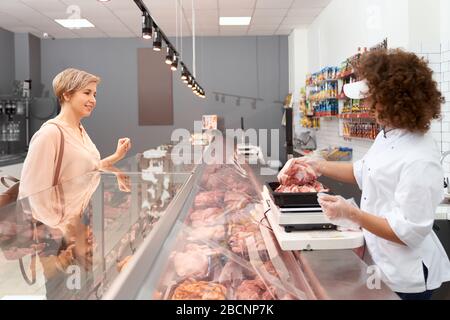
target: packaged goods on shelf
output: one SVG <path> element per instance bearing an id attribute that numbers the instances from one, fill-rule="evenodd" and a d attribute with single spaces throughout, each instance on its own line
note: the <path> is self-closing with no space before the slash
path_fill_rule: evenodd
<path id="1" fill-rule="evenodd" d="M 375 123 L 358 123 L 346 122 L 343 126 L 343 134 L 345 138 L 360 138 L 374 140 L 380 131 L 380 126 Z"/>
<path id="2" fill-rule="evenodd" d="M 307 75 L 306 82 L 307 85 L 312 86 L 319 84 L 324 81 L 337 79 L 339 69 L 340 68 L 332 66 L 334 67 L 326 67 L 324 68 L 320 71 L 316 73 L 310 74 Z"/>
<path id="3" fill-rule="evenodd" d="M 324 159 L 328 161 L 351 161 L 352 159 L 353 150 L 352 148 L 340 147 L 336 147 L 334 148 L 330 148 L 322 150 L 321 149 L 321 154 Z"/>
<path id="4" fill-rule="evenodd" d="M 332 99 L 330 100 L 325 100 L 320 102 L 314 107 L 315 109 L 315 115 L 318 117 L 327 117 L 334 116 L 338 115 L 339 111 L 339 105 L 338 100 Z"/>
<path id="5" fill-rule="evenodd" d="M 310 92 L 308 98 L 308 100 L 313 101 L 320 101 L 325 99 L 336 98 L 338 97 L 338 83 L 335 81 L 331 81 L 329 82 L 325 82 L 322 84 L 315 86 Z"/>

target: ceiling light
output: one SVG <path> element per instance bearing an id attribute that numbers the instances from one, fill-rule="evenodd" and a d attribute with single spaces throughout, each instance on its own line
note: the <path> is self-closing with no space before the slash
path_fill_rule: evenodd
<path id="1" fill-rule="evenodd" d="M 174 56 L 173 61 L 171 65 L 171 69 L 172 71 L 176 71 L 178 67 L 178 60 L 177 56 Z"/>
<path id="2" fill-rule="evenodd" d="M 249 25 L 251 21 L 251 17 L 220 17 L 219 25 L 224 26 L 242 26 Z"/>
<path id="3" fill-rule="evenodd" d="M 69 29 L 86 28 L 90 28 L 95 27 L 93 24 L 86 19 L 55 19 L 55 23 L 56 22 L 64 27 Z"/>
<path id="4" fill-rule="evenodd" d="M 155 28 L 154 37 L 153 46 L 153 50 L 156 51 L 161 51 L 162 45 L 162 36 L 160 30 Z"/>
<path id="5" fill-rule="evenodd" d="M 187 73 L 184 66 L 182 66 L 181 73 L 181 79 L 183 80 L 187 79 Z"/>
<path id="6" fill-rule="evenodd" d="M 191 76 L 189 76 L 188 79 L 187 86 L 190 88 L 192 88 L 193 84 L 193 81 Z"/>
<path id="7" fill-rule="evenodd" d="M 150 16 L 147 12 L 143 12 L 142 17 L 142 37 L 145 39 L 151 39 L 152 35 L 152 21 Z"/>
<path id="8" fill-rule="evenodd" d="M 169 47 L 167 47 L 167 54 L 165 62 L 166 64 L 170 65 L 172 64 L 174 59 L 174 55 L 173 50 Z"/>
<path id="9" fill-rule="evenodd" d="M 100 2 L 109 2 L 111 0 L 97 0 Z"/>

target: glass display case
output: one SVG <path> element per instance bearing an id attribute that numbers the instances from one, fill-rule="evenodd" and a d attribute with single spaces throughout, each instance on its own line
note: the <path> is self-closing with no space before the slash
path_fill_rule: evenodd
<path id="1" fill-rule="evenodd" d="M 88 174 L 26 198 L 0 210 L 0 299 L 20 298 L 33 299 L 183 299 L 258 300 L 289 299 L 308 300 L 334 298 L 395 299 L 396 295 L 384 286 L 381 291 L 374 292 L 364 287 L 367 265 L 351 251 L 343 253 L 325 251 L 312 254 L 281 250 L 272 232 L 263 203 L 261 178 L 246 164 L 209 165 L 200 164 L 185 172 L 165 172 L 174 168 L 164 162 L 162 171 L 144 171 L 150 166 L 140 156 L 123 161 L 121 167 Z"/>
<path id="2" fill-rule="evenodd" d="M 0 215 L 1 236 L 0 241 L 0 299 L 18 298 L 35 299 L 101 299 L 111 284 L 133 259 L 133 255 L 145 240 L 156 237 L 160 231 L 158 227 L 161 222 L 179 212 L 171 210 L 178 195 L 191 178 L 191 174 L 154 174 L 150 181 L 140 173 L 116 172 L 95 172 L 74 179 L 19 201 L 15 204 L 2 208 Z"/>

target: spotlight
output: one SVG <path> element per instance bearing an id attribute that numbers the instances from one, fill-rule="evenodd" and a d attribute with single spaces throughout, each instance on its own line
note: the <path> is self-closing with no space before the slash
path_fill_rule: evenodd
<path id="1" fill-rule="evenodd" d="M 166 64 L 171 65 L 173 62 L 174 58 L 174 54 L 172 48 L 168 47 L 167 48 L 167 54 L 165 62 Z"/>
<path id="2" fill-rule="evenodd" d="M 154 51 L 161 51 L 162 45 L 162 37 L 161 33 L 159 29 L 155 29 L 154 35 L 153 48 Z"/>
<path id="3" fill-rule="evenodd" d="M 193 86 L 193 80 L 191 76 L 189 76 L 187 86 L 190 88 L 194 87 Z"/>
<path id="4" fill-rule="evenodd" d="M 182 66 L 181 73 L 181 78 L 182 80 L 186 80 L 188 75 L 187 74 L 187 73 L 184 66 Z"/>
<path id="5" fill-rule="evenodd" d="M 188 84 L 189 80 L 188 80 L 190 76 L 189 75 L 186 71 L 185 74 L 185 79 L 183 79 L 183 82 L 187 84 Z"/>
<path id="6" fill-rule="evenodd" d="M 147 12 L 143 12 L 142 17 L 142 37 L 147 40 L 147 39 L 151 39 L 152 35 L 152 21 L 150 16 Z"/>
<path id="7" fill-rule="evenodd" d="M 176 71 L 178 67 L 178 58 L 175 54 L 173 60 L 173 61 L 171 65 L 171 69 L 172 71 Z"/>

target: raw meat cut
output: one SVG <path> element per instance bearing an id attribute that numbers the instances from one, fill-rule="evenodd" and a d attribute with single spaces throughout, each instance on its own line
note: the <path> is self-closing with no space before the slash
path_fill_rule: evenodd
<path id="1" fill-rule="evenodd" d="M 275 191 L 275 192 L 282 193 L 314 193 L 325 192 L 329 192 L 329 189 L 325 188 L 320 182 L 316 181 L 313 182 L 308 184 L 302 185 L 289 185 L 291 186 L 280 185 Z"/>
<path id="2" fill-rule="evenodd" d="M 264 283 L 259 279 L 253 280 L 244 280 L 241 284 L 236 290 L 236 300 L 273 300 L 273 297 L 267 289 Z"/>
<path id="3" fill-rule="evenodd" d="M 214 240 L 216 241 L 221 240 L 225 238 L 225 227 L 222 225 L 218 225 L 214 226 L 202 226 L 195 228 L 192 229 L 189 233 L 188 239 L 192 241 L 205 240 Z"/>
<path id="4" fill-rule="evenodd" d="M 229 228 L 229 237 L 228 242 L 230 247 L 233 252 L 238 254 L 245 255 L 249 252 L 247 250 L 246 239 L 249 237 L 253 237 L 258 251 L 262 251 L 266 250 L 265 244 L 263 239 L 259 231 L 259 228 L 257 224 L 249 223 L 248 224 L 238 225 L 231 225 Z"/>
<path id="5" fill-rule="evenodd" d="M 223 224 L 223 209 L 215 207 L 211 208 L 210 208 L 198 210 L 195 211 L 190 214 L 191 226 L 195 228 L 205 226 L 210 226 L 218 224 Z"/>
<path id="6" fill-rule="evenodd" d="M 225 192 L 224 203 L 227 211 L 233 211 L 241 209 L 245 207 L 250 201 L 251 200 L 249 196 L 245 193 L 232 191 Z"/>
<path id="7" fill-rule="evenodd" d="M 216 207 L 221 206 L 223 201 L 224 195 L 224 193 L 220 191 L 211 191 L 207 192 L 202 192 L 197 194 L 194 201 L 194 204 L 197 209 L 199 208 L 203 208 Z"/>
<path id="8" fill-rule="evenodd" d="M 172 300 L 226 300 L 227 296 L 227 290 L 225 286 L 213 282 L 197 281 L 193 279 L 188 279 L 178 286 L 175 290 L 172 296 Z"/>
<path id="9" fill-rule="evenodd" d="M 193 245 L 189 246 L 186 246 L 186 252 L 176 252 L 173 257 L 174 264 L 175 270 L 178 276 L 183 277 L 199 277 L 203 278 L 207 275 L 209 264 L 208 256 L 206 252 L 200 246 Z"/>
<path id="10" fill-rule="evenodd" d="M 278 175 L 278 179 L 281 185 L 287 186 L 296 185 L 303 185 L 307 184 L 312 183 L 318 178 L 315 172 L 311 166 L 304 162 L 300 161 L 297 159 L 291 159 L 280 172 Z"/>

